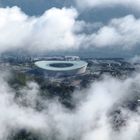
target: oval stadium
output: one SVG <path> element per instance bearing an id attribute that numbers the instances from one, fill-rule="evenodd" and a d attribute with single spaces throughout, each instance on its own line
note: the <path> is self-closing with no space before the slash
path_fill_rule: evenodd
<path id="1" fill-rule="evenodd" d="M 46 76 L 58 76 L 56 77 L 63 76 L 72 76 L 79 75 L 85 73 L 87 66 L 87 62 L 83 61 L 37 61 L 36 60 L 35 65 L 40 72 L 44 72 L 42 73 Z"/>

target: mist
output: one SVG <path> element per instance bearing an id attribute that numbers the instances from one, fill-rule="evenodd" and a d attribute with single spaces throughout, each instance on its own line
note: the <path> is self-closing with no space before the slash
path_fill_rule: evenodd
<path id="1" fill-rule="evenodd" d="M 0 111 L 1 109 L 0 118 L 0 140 L 8 140 L 12 136 L 13 136 L 21 130 L 25 130 L 32 133 L 37 136 L 42 140 L 50 140 L 54 139 L 59 140 L 91 140 L 95 139 L 102 140 L 122 140 L 126 139 L 131 140 L 139 140 L 140 119 L 139 117 L 140 109 L 138 104 L 138 100 L 140 96 L 140 73 L 134 74 L 134 75 L 123 80 L 120 80 L 109 76 L 105 76 L 100 80 L 96 81 L 90 85 L 90 88 L 81 90 L 76 90 L 73 94 L 72 101 L 75 107 L 72 110 L 66 107 L 59 101 L 57 97 L 52 99 L 45 99 L 41 97 L 40 92 L 40 88 L 38 84 L 32 81 L 28 81 L 25 86 L 17 90 L 14 89 L 8 84 L 9 74 L 5 73 L 1 75 L 0 80 L 2 84 L 0 86 Z M 41 105 L 43 109 L 39 110 L 37 107 L 37 104 Z M 17 92 L 19 96 L 17 96 Z"/>

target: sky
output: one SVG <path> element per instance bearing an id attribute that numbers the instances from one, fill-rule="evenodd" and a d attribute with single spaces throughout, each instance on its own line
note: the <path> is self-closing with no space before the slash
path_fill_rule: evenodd
<path id="1" fill-rule="evenodd" d="M 50 52 L 54 52 L 54 54 L 65 53 L 65 54 L 69 53 L 73 54 L 74 53 L 87 56 L 100 57 L 132 57 L 140 54 L 140 48 L 139 50 L 140 40 L 140 29 L 139 25 L 140 19 L 139 12 L 140 14 L 140 0 L 131 1 L 129 0 L 114 0 L 116 1 L 108 0 L 83 0 L 82 2 L 79 0 L 11 0 L 0 0 L 0 16 L 1 20 L 0 29 L 1 33 L 0 38 L 0 51 L 4 52 L 8 50 L 12 51 L 17 49 L 22 50 L 26 50 L 29 52 L 45 52 L 46 54 Z"/>

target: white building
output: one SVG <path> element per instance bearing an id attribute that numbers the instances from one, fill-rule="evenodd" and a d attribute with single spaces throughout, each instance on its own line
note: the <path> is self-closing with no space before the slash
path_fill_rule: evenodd
<path id="1" fill-rule="evenodd" d="M 36 64 L 35 65 L 40 72 L 43 72 L 44 75 L 49 76 L 72 76 L 81 74 L 85 73 L 87 66 L 87 62 L 83 61 L 38 61 L 34 63 Z"/>

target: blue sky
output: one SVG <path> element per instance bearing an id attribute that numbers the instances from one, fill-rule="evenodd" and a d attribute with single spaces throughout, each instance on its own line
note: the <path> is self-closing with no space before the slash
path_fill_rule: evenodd
<path id="1" fill-rule="evenodd" d="M 21 7 L 21 9 L 25 12 L 30 15 L 40 15 L 45 11 L 50 8 L 55 7 L 61 8 L 67 5 L 67 3 L 70 3 L 65 1 L 66 0 L 11 0 L 13 1 L 9 0 L 1 0 L 1 3 L 3 7 L 8 6 L 16 6 L 14 5 Z"/>

